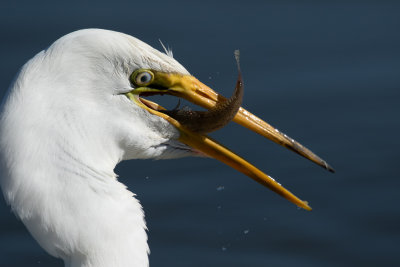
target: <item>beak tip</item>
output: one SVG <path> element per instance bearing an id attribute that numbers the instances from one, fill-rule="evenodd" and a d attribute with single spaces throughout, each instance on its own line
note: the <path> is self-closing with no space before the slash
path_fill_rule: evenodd
<path id="1" fill-rule="evenodd" d="M 334 167 L 331 167 L 328 163 L 324 161 L 323 164 L 324 162 L 324 166 L 323 167 L 327 170 L 332 173 L 333 173 L 337 172 L 332 168 Z"/>
<path id="2" fill-rule="evenodd" d="M 300 206 L 299 207 L 304 209 L 308 211 L 312 211 L 312 208 L 309 206 L 308 201 L 302 201 L 302 205 Z"/>

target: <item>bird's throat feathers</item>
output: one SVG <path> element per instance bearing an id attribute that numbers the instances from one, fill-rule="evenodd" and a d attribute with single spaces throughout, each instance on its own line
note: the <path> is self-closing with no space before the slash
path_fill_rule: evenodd
<path id="1" fill-rule="evenodd" d="M 103 153 L 105 148 L 95 146 L 93 139 L 85 138 L 86 133 L 83 127 L 80 131 L 71 129 L 75 125 L 67 123 L 70 119 L 67 115 L 64 120 L 70 131 L 65 132 L 62 126 L 50 128 L 27 126 L 18 130 L 16 125 L 7 124 L 8 119 L 3 117 L 1 128 L 1 155 L 2 177 L 1 182 L 4 195 L 15 213 L 24 223 L 35 238 L 46 251 L 52 255 L 63 259 L 70 266 L 148 266 L 147 251 L 148 251 L 146 229 L 142 207 L 131 192 L 117 180 L 113 170 L 120 157 L 116 154 L 112 157 Z M 64 136 L 73 136 L 82 142 L 72 142 Z M 133 247 L 137 248 L 134 250 L 127 249 Z M 86 154 L 89 150 L 91 157 Z"/>
<path id="2" fill-rule="evenodd" d="M 131 192 L 116 179 L 113 169 L 121 158 L 117 150 L 113 152 L 112 146 L 107 147 L 107 143 L 90 136 L 84 126 L 80 127 L 73 123 L 75 113 L 66 113 L 62 123 L 45 125 L 41 124 L 34 125 L 27 121 L 16 125 L 14 116 L 20 116 L 16 110 L 3 117 L 0 126 L 1 136 L 0 145 L 2 174 L 1 183 L 4 195 L 14 212 L 24 223 L 35 238 L 47 252 L 54 256 L 62 258 L 73 266 L 148 266 L 147 254 L 148 248 L 143 211 L 139 203 Z M 126 249 L 133 246 L 139 249 L 134 252 Z"/>

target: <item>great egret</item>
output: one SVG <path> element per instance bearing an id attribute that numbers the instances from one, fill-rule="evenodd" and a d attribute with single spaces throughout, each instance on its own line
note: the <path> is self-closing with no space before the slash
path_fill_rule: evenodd
<path id="1" fill-rule="evenodd" d="M 148 248 L 145 222 L 141 206 L 133 193 L 117 180 L 114 168 L 121 160 L 154 158 L 159 159 L 198 155 L 206 155 L 218 159 L 268 187 L 302 208 L 310 209 L 306 202 L 300 200 L 265 174 L 204 134 L 216 128 L 209 126 L 215 120 L 219 120 L 217 128 L 222 126 L 233 117 L 234 121 L 302 155 L 327 169 L 332 170 L 326 163 L 304 147 L 242 108 L 229 106 L 225 103 L 239 101 L 227 101 L 195 78 L 170 55 L 164 54 L 135 38 L 121 33 L 97 29 L 88 29 L 74 32 L 59 39 L 25 64 L 10 87 L 1 110 L 0 133 L 1 185 L 5 199 L 33 236 L 48 253 L 64 260 L 66 266 L 105 267 L 148 266 Z M 186 99 L 211 111 L 209 112 L 184 114 L 180 117 L 167 111 L 155 103 L 141 97 L 155 94 L 169 94 Z M 240 91 L 241 83 L 239 79 L 236 92 Z M 201 125 L 200 129 L 190 126 Z M 194 114 L 202 118 L 190 117 Z"/>

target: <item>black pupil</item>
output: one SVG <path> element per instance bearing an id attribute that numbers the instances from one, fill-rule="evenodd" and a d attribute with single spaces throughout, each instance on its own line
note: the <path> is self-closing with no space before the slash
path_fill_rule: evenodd
<path id="1" fill-rule="evenodd" d="M 143 83 L 147 82 L 148 80 L 148 75 L 144 74 L 140 77 L 140 81 Z"/>

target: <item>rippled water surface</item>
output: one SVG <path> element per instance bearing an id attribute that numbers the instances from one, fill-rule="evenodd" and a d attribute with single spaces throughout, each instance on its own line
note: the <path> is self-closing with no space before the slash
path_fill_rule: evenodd
<path id="1" fill-rule="evenodd" d="M 234 124 L 211 135 L 268 173 L 299 196 L 309 201 L 314 210 L 310 212 L 303 211 L 239 173 L 215 160 L 198 158 L 164 161 L 131 161 L 120 164 L 116 171 L 132 191 L 136 193 L 145 209 L 149 230 L 150 260 L 152 266 L 400 266 L 399 152 L 400 114 L 400 5 L 392 1 L 324 1 L 302 1 L 201 1 L 190 3 L 183 1 L 100 1 L 41 1 L 3 1 L 0 5 L 0 87 L 3 96 L 18 69 L 30 58 L 62 35 L 81 28 L 95 27 L 115 30 L 131 34 L 160 49 L 159 39 L 172 48 L 175 56 L 193 75 L 228 97 L 234 89 L 236 74 L 233 51 L 239 47 L 245 87 L 244 107 L 299 141 L 324 158 L 338 171 L 331 174 L 298 156 Z M 50 257 L 39 247 L 1 198 L 0 205 L 0 266 L 63 266 L 62 261 Z"/>

